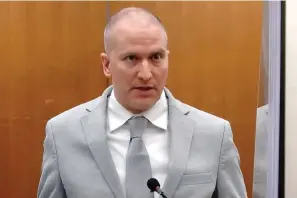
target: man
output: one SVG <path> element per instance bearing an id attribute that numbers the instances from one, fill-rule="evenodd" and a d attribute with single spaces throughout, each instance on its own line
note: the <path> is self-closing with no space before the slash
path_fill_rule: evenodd
<path id="1" fill-rule="evenodd" d="M 149 12 L 139 8 L 126 8 L 112 16 L 105 29 L 104 38 L 106 53 L 101 54 L 104 73 L 107 77 L 111 77 L 113 86 L 104 91 L 101 97 L 67 111 L 53 118 L 47 123 L 42 172 L 38 193 L 39 198 L 130 198 L 150 198 L 159 196 L 150 192 L 146 185 L 147 180 L 152 177 L 156 178 L 160 183 L 165 195 L 169 198 L 182 198 L 193 197 L 202 198 L 211 197 L 230 198 L 247 197 L 243 177 L 240 169 L 238 152 L 233 142 L 230 124 L 224 120 L 184 104 L 173 97 L 169 90 L 164 88 L 168 72 L 168 65 L 167 34 L 161 22 Z"/>

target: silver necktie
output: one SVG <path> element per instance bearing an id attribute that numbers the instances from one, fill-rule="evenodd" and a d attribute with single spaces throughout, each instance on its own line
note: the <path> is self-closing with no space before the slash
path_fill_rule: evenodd
<path id="1" fill-rule="evenodd" d="M 133 117 L 129 120 L 130 130 L 130 142 L 127 154 L 126 161 L 126 198 L 153 198 L 153 193 L 151 193 L 147 186 L 147 180 L 151 178 L 152 174 L 150 160 L 145 146 L 143 142 L 142 137 L 144 131 L 147 127 L 148 120 L 142 116 L 137 117 Z"/>

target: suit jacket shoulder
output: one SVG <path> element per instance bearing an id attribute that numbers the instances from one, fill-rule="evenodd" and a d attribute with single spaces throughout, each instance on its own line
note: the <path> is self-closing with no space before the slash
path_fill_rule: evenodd
<path id="1" fill-rule="evenodd" d="M 184 103 L 178 100 L 177 99 L 176 103 L 179 108 L 191 119 L 199 125 L 213 125 L 211 126 L 218 125 L 223 125 L 227 123 L 229 124 L 230 123 L 226 120 L 222 118 L 199 109 Z"/>
<path id="2" fill-rule="evenodd" d="M 83 103 L 65 111 L 51 118 L 49 121 L 52 124 L 59 125 L 63 125 L 75 122 L 76 121 L 78 121 L 84 116 L 98 105 L 100 101 L 102 96 L 99 97 L 85 103 Z"/>

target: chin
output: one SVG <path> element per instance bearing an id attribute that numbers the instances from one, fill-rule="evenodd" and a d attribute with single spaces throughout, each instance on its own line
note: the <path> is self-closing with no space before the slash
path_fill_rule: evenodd
<path id="1" fill-rule="evenodd" d="M 153 101 L 134 101 L 132 107 L 133 105 L 133 110 L 134 108 L 136 112 L 137 110 L 137 113 L 140 113 L 148 110 L 156 103 Z"/>

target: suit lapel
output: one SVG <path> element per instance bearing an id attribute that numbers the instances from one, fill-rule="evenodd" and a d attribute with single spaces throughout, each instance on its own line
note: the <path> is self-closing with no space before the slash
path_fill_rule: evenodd
<path id="1" fill-rule="evenodd" d="M 165 182 L 162 188 L 168 198 L 172 197 L 176 190 L 186 168 L 195 126 L 195 122 L 190 119 L 185 115 L 191 110 L 176 100 L 166 88 L 165 90 L 166 96 L 168 97 L 169 113 L 169 121 L 168 126 L 169 134 L 169 163 L 167 175 Z M 99 99 L 99 102 L 94 110 L 87 110 L 91 113 L 82 118 L 82 124 L 88 145 L 94 158 L 100 169 L 103 176 L 116 198 L 124 198 L 125 196 L 121 187 L 120 182 L 108 145 L 106 138 L 106 130 L 107 132 L 106 119 L 107 99 L 113 87 L 109 87 L 102 95 Z"/>
<path id="2" fill-rule="evenodd" d="M 99 99 L 97 107 L 86 116 L 82 118 L 82 122 L 83 130 L 85 134 L 87 143 L 96 162 L 100 169 L 103 176 L 113 193 L 116 198 L 125 198 L 123 191 L 121 187 L 119 178 L 110 152 L 106 138 L 106 133 L 107 129 L 106 124 L 106 113 L 107 99 L 109 92 L 110 94 L 111 89 L 107 89 Z"/>
<path id="3" fill-rule="evenodd" d="M 188 118 L 185 114 L 189 112 L 189 108 L 185 108 L 185 106 L 182 106 L 181 103 L 175 100 L 168 90 L 166 91 L 169 103 L 169 149 L 169 165 L 166 179 L 163 188 L 163 190 L 168 198 L 172 197 L 176 190 L 184 172 L 186 168 L 187 163 L 194 131 L 195 129 L 195 122 Z"/>

